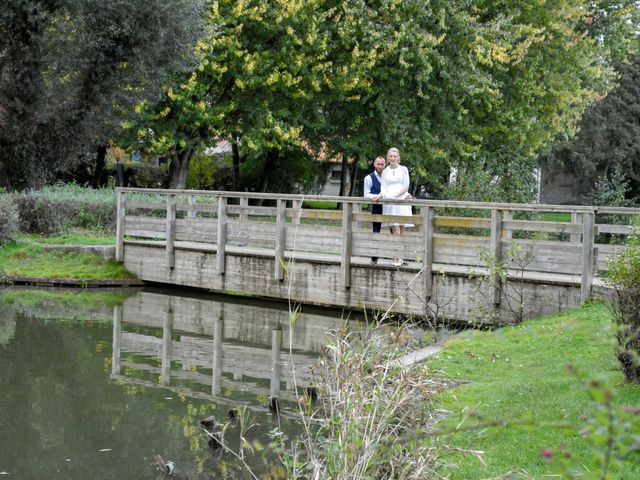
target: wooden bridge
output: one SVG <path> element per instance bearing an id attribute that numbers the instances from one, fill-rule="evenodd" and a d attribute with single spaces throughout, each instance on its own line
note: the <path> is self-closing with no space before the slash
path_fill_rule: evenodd
<path id="1" fill-rule="evenodd" d="M 530 316 L 555 312 L 576 305 L 587 299 L 607 268 L 607 258 L 620 250 L 640 209 L 604 207 L 490 203 L 426 200 L 409 200 L 416 212 L 410 222 L 416 226 L 399 235 L 371 232 L 371 222 L 406 221 L 406 217 L 374 215 L 362 210 L 369 202 L 362 198 L 289 195 L 214 191 L 158 190 L 119 188 L 116 257 L 142 280 L 223 292 L 232 292 L 320 305 L 395 312 L 423 316 L 435 320 L 446 319 L 506 324 Z M 394 267 L 391 261 L 395 256 L 407 260 L 402 267 Z M 312 208 L 332 201 L 338 208 L 326 209 Z M 381 259 L 374 266 L 369 259 L 375 256 Z M 407 203 L 399 200 L 385 200 L 389 203 Z"/>

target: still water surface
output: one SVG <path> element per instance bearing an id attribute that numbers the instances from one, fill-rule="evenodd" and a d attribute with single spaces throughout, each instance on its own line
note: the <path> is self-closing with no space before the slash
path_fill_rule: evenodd
<path id="1" fill-rule="evenodd" d="M 238 452 L 240 432 L 239 421 L 229 418 L 229 410 L 243 412 L 250 427 L 244 434 L 250 447 L 245 450 L 247 464 L 260 479 L 285 478 L 285 473 L 269 445 L 269 432 L 279 427 L 291 437 L 301 433 L 296 417 L 296 402 L 309 382 L 309 370 L 324 342 L 326 331 L 340 327 L 344 321 L 340 312 L 306 308 L 292 330 L 287 306 L 225 297 L 148 290 L 121 294 L 81 292 L 56 293 L 19 289 L 0 291 L 0 475 L 7 478 L 34 479 L 133 479 L 164 478 L 153 465 L 156 454 L 174 462 L 178 470 L 171 478 L 207 479 L 212 478 L 246 479 L 252 477 L 231 454 L 211 449 L 198 422 L 211 415 L 228 425 L 224 442 Z M 269 408 L 269 397 L 279 397 L 282 415 L 275 415 Z"/>

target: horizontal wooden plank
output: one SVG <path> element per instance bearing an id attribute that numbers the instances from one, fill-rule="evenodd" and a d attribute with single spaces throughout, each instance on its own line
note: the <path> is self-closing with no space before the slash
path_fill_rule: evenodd
<path id="1" fill-rule="evenodd" d="M 611 234 L 615 234 L 630 235 L 633 230 L 632 226 L 626 225 L 602 224 L 596 224 L 596 230 L 598 234 L 604 234 L 606 233 Z"/>
<path id="2" fill-rule="evenodd" d="M 438 216 L 437 216 L 434 219 L 434 226 L 439 227 L 449 227 L 472 228 L 488 229 L 491 225 L 491 221 L 489 218 L 467 217 Z"/>
<path id="3" fill-rule="evenodd" d="M 359 221 L 369 223 L 369 222 L 392 223 L 410 223 L 416 225 L 422 225 L 423 221 L 421 216 L 382 215 L 381 214 L 359 213 L 353 213 L 353 221 Z"/>
<path id="4" fill-rule="evenodd" d="M 276 212 L 276 208 L 274 207 L 250 206 L 244 207 L 237 205 L 227 205 L 227 214 L 245 214 L 249 216 L 258 216 L 275 217 Z"/>
<path id="5" fill-rule="evenodd" d="M 153 202 L 148 201 L 128 200 L 126 202 L 126 210 L 134 210 L 138 209 L 149 210 L 153 209 L 156 210 L 166 210 L 166 202 L 157 201 Z"/>
<path id="6" fill-rule="evenodd" d="M 342 221 L 342 212 L 335 210 L 320 210 L 302 209 L 300 214 L 300 218 L 322 220 L 333 220 Z"/>
<path id="7" fill-rule="evenodd" d="M 199 242 L 216 243 L 217 227 L 217 220 L 205 219 L 187 219 L 176 219 L 176 240 L 181 241 L 190 241 Z"/>
<path id="8" fill-rule="evenodd" d="M 143 217 L 125 216 L 124 235 L 127 236 L 153 238 L 166 238 L 166 219 L 158 217 Z"/>
<path id="9" fill-rule="evenodd" d="M 541 221 L 519 220 L 505 220 L 502 227 L 506 230 L 529 231 L 536 232 L 559 233 L 582 233 L 582 225 L 578 224 L 563 222 Z"/>
<path id="10" fill-rule="evenodd" d="M 210 212 L 217 213 L 218 208 L 217 203 L 196 203 L 190 206 L 188 204 L 180 203 L 176 205 L 176 210 L 184 212 L 189 210 L 196 213 L 203 212 Z"/>
<path id="11" fill-rule="evenodd" d="M 640 208 L 634 208 L 555 205 L 547 204 L 512 203 L 458 201 L 452 200 L 424 200 L 420 199 L 402 200 L 383 199 L 379 203 L 388 204 L 427 206 L 439 208 L 490 210 L 494 209 L 516 211 L 559 212 L 594 212 L 628 214 L 640 215 Z M 169 194 L 203 196 L 210 197 L 223 196 L 234 199 L 246 198 L 260 200 L 273 200 L 282 199 L 292 201 L 324 201 L 357 204 L 370 204 L 371 200 L 360 197 L 327 196 L 300 194 L 281 194 L 250 192 L 213 191 L 203 190 L 155 189 L 147 189 L 123 187 L 117 187 L 116 192 L 165 195 Z"/>

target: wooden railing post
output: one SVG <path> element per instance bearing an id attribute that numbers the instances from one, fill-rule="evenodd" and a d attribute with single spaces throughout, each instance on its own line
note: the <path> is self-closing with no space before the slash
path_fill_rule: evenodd
<path id="1" fill-rule="evenodd" d="M 272 340 L 271 363 L 271 369 L 270 390 L 269 399 L 271 403 L 280 396 L 280 385 L 282 364 L 281 359 L 282 337 L 282 330 L 278 328 L 272 330 Z"/>
<path id="2" fill-rule="evenodd" d="M 117 305 L 114 307 L 113 318 L 113 329 L 112 352 L 112 375 L 120 375 L 121 371 L 121 349 L 122 327 L 122 305 Z"/>
<path id="3" fill-rule="evenodd" d="M 196 212 L 195 208 L 196 204 L 196 199 L 195 195 L 189 195 L 188 197 L 188 201 L 187 218 L 192 219 L 196 218 Z"/>
<path id="4" fill-rule="evenodd" d="M 353 209 L 353 204 L 348 202 L 343 202 L 342 229 L 342 240 L 341 263 L 342 282 L 344 287 L 350 288 L 351 272 L 352 240 L 353 236 L 352 231 Z"/>
<path id="5" fill-rule="evenodd" d="M 353 204 L 352 207 L 352 214 L 358 214 L 362 212 L 362 205 L 358 203 L 359 204 Z M 356 221 L 354 226 L 359 229 L 362 228 L 362 222 L 358 221 Z"/>
<path id="6" fill-rule="evenodd" d="M 300 225 L 301 217 L 302 201 L 300 200 L 294 200 L 292 203 L 292 209 L 294 213 L 293 220 L 293 224 L 296 225 Z"/>
<path id="7" fill-rule="evenodd" d="M 424 286 L 426 298 L 427 302 L 431 299 L 432 295 L 433 282 L 432 278 L 433 270 L 433 244 L 435 211 L 433 207 L 423 207 L 421 211 L 423 222 L 423 264 Z"/>
<path id="8" fill-rule="evenodd" d="M 240 200 L 240 209 L 239 220 L 243 222 L 249 221 L 248 220 L 248 215 L 246 211 L 248 207 L 248 201 L 249 201 L 248 197 L 241 197 Z"/>
<path id="9" fill-rule="evenodd" d="M 583 223 L 582 219 L 582 215 L 576 212 L 572 212 L 574 213 L 571 213 L 571 223 L 575 224 L 579 224 Z M 570 236 L 570 242 L 575 243 L 580 243 L 581 241 L 581 234 L 579 233 L 571 233 Z"/>
<path id="10" fill-rule="evenodd" d="M 170 370 L 171 362 L 172 340 L 173 311 L 170 305 L 165 313 L 163 324 L 162 351 L 161 378 L 161 385 L 170 385 Z"/>
<path id="11" fill-rule="evenodd" d="M 225 274 L 225 260 L 226 240 L 227 198 L 221 195 L 218 199 L 218 213 L 217 236 L 217 269 L 219 274 Z"/>
<path id="12" fill-rule="evenodd" d="M 277 199 L 276 222 L 275 256 L 275 263 L 274 278 L 277 280 L 284 280 L 284 261 L 286 222 L 286 201 L 281 199 Z"/>
<path id="13" fill-rule="evenodd" d="M 512 238 L 512 230 L 510 229 L 504 229 L 502 233 L 502 239 L 505 240 L 511 240 Z M 508 221 L 513 220 L 513 211 L 511 210 L 507 210 L 503 211 L 503 220 L 504 220 Z"/>
<path id="14" fill-rule="evenodd" d="M 116 234 L 116 261 L 123 262 L 124 260 L 124 238 L 126 206 L 124 192 L 119 191 L 117 194 L 117 211 Z"/>
<path id="15" fill-rule="evenodd" d="M 220 395 L 222 388 L 222 369 L 223 359 L 222 355 L 223 345 L 223 325 L 222 314 L 213 318 L 213 331 L 212 374 L 212 396 Z M 224 307 L 224 303 L 220 303 L 222 309 Z"/>
<path id="16" fill-rule="evenodd" d="M 595 220 L 595 212 L 582 213 L 583 234 L 582 232 L 582 265 L 581 288 L 581 301 L 583 302 L 587 300 L 590 294 L 593 281 L 594 267 Z"/>
<path id="17" fill-rule="evenodd" d="M 497 275 L 496 268 L 497 264 L 502 261 L 502 251 L 501 247 L 502 233 L 502 211 L 493 208 L 491 218 L 491 229 L 490 246 L 492 257 L 489 274 L 493 282 L 493 302 L 496 306 L 500 304 L 501 290 L 501 282 Z"/>
<path id="18" fill-rule="evenodd" d="M 166 259 L 167 267 L 171 269 L 175 267 L 175 236 L 176 214 L 176 197 L 174 193 L 167 196 L 166 229 Z"/>

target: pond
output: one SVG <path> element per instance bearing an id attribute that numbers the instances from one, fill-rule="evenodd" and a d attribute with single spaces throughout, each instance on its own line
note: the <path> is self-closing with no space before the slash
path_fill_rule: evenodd
<path id="1" fill-rule="evenodd" d="M 213 478 L 243 479 L 252 477 L 233 453 L 210 447 L 200 421 L 212 415 L 225 426 L 224 443 L 237 454 L 241 436 L 246 440 L 242 454 L 256 477 L 267 479 L 286 478 L 285 471 L 270 445 L 273 430 L 281 430 L 291 437 L 301 434 L 296 405 L 310 383 L 310 369 L 326 339 L 326 332 L 341 327 L 345 320 L 340 312 L 305 307 L 293 327 L 287 305 L 240 298 L 147 289 L 128 293 L 65 292 L 16 289 L 0 290 L 0 474 L 8 478 L 121 479 L 164 478 L 155 465 L 157 456 L 176 465 L 172 478 L 206 479 Z M 273 411 L 273 397 L 277 397 L 280 415 Z"/>

